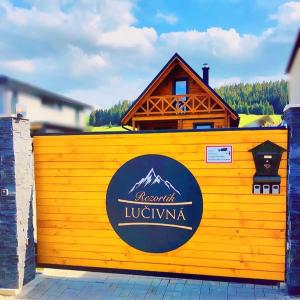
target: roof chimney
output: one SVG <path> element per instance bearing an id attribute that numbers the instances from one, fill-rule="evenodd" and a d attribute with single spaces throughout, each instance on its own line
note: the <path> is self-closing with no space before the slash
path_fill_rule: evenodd
<path id="1" fill-rule="evenodd" d="M 204 63 L 202 68 L 203 72 L 203 74 L 202 78 L 204 82 L 204 83 L 208 85 L 209 83 L 209 69 L 210 69 L 207 63 Z"/>

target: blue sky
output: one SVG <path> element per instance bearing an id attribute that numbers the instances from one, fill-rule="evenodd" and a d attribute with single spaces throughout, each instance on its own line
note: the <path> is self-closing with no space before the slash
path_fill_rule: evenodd
<path id="1" fill-rule="evenodd" d="M 201 76 L 201 67 L 204 62 L 208 62 L 211 68 L 210 83 L 214 87 L 229 83 L 274 80 L 284 78 L 284 72 L 300 23 L 300 1 L 266 0 L 125 0 L 0 0 L 0 73 L 10 76 L 100 107 L 108 107 L 122 99 L 134 100 L 173 54 L 177 51 Z"/>
<path id="2" fill-rule="evenodd" d="M 251 33 L 258 34 L 267 27 L 275 24 L 275 22 L 267 18 L 267 15 L 276 9 L 279 4 L 283 4 L 285 1 L 268 0 L 268 5 L 264 5 L 262 0 L 261 5 L 259 1 L 219 0 L 200 0 L 182 1 L 166 0 L 164 1 L 156 0 L 150 1 L 143 1 L 140 6 L 136 8 L 136 15 L 138 19 L 138 23 L 142 26 L 151 26 L 155 27 L 158 33 L 174 31 L 174 29 L 182 31 L 189 29 L 195 29 L 200 31 L 204 31 L 210 27 L 235 28 L 241 33 Z M 173 15 L 177 18 L 176 26 L 169 24 L 160 18 L 153 18 L 158 12 Z"/>

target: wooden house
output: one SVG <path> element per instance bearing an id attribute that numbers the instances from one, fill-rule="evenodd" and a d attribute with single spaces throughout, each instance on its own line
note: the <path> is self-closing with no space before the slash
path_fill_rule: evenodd
<path id="1" fill-rule="evenodd" d="M 133 130 L 149 130 L 172 129 L 202 129 L 213 128 L 238 127 L 239 121 L 238 115 L 209 85 L 209 67 L 205 64 L 203 67 L 203 76 L 202 78 L 176 53 L 167 63 L 136 100 L 124 115 L 121 120 L 122 126 L 129 125 L 133 127 Z"/>

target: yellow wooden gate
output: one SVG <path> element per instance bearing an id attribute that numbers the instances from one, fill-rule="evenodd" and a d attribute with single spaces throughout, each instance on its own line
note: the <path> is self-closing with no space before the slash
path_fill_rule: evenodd
<path id="1" fill-rule="evenodd" d="M 37 260 L 39 264 L 105 268 L 220 276 L 274 280 L 283 281 L 285 276 L 286 190 L 286 181 L 287 155 L 285 151 L 280 164 L 281 188 L 280 194 L 274 195 L 252 194 L 252 186 L 255 167 L 250 149 L 267 140 L 287 149 L 287 130 L 282 129 L 265 130 L 241 130 L 145 133 L 126 133 L 67 135 L 50 135 L 34 137 L 34 148 L 37 204 Z M 163 253 L 148 253 L 135 249 L 120 239 L 111 226 L 106 211 L 106 191 L 112 177 L 121 166 L 129 160 L 144 154 L 159 154 L 173 158 L 187 167 L 197 180 L 203 195 L 203 216 L 197 231 L 189 241 L 175 250 Z M 206 163 L 206 146 L 232 145 L 232 163 Z"/>

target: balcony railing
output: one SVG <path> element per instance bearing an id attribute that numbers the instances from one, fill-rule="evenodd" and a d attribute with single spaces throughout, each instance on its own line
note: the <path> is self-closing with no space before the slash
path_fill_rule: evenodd
<path id="1" fill-rule="evenodd" d="M 141 107 L 137 110 L 136 115 L 144 116 L 157 115 L 172 115 L 205 113 L 220 112 L 224 112 L 224 108 L 223 108 L 206 94 L 186 94 L 182 95 L 168 95 L 152 96 L 148 97 Z"/>

